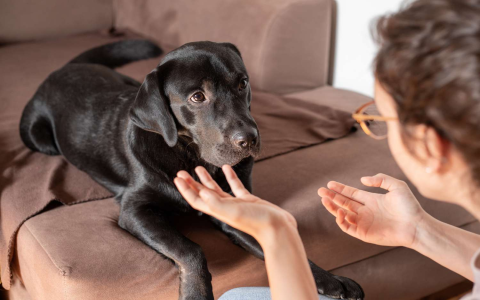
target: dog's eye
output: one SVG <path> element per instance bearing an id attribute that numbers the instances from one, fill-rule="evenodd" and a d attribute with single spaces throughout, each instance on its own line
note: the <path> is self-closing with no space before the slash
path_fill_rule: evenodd
<path id="1" fill-rule="evenodd" d="M 247 79 L 243 79 L 240 81 L 239 88 L 241 90 L 242 90 L 246 88 L 248 84 L 248 83 Z"/>
<path id="2" fill-rule="evenodd" d="M 205 97 L 203 93 L 199 92 L 195 93 L 190 99 L 194 102 L 201 102 L 205 100 Z"/>

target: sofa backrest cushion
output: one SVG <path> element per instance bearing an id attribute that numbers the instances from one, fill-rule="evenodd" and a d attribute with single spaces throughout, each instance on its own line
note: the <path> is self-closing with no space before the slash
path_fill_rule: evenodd
<path id="1" fill-rule="evenodd" d="M 326 85 L 328 73 L 332 8 L 332 0 L 214 0 L 141 0 L 137 1 L 125 0 L 114 0 L 115 27 L 120 30 L 130 30 L 155 40 L 165 49 L 172 49 L 188 42 L 203 40 L 233 43 L 240 49 L 250 75 L 252 86 L 257 89 L 273 93 L 282 94 Z"/>
<path id="2" fill-rule="evenodd" d="M 52 38 L 93 31 L 112 28 L 113 22 L 113 8 L 112 0 L 0 0 L 0 43 L 2 44 Z"/>

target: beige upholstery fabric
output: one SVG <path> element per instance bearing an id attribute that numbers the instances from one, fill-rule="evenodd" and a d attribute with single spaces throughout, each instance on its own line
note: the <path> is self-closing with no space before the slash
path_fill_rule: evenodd
<path id="1" fill-rule="evenodd" d="M 112 0 L 74 0 L 70 1 L 58 0 L 0 0 L 0 44 L 43 39 L 64 36 L 98 30 L 111 28 L 113 24 Z"/>
<path id="2" fill-rule="evenodd" d="M 318 87 L 326 84 L 328 72 L 328 62 L 329 58 L 332 0 L 267 0 L 263 1 L 251 0 L 244 1 L 230 0 L 215 0 L 203 1 L 181 0 L 174 1 L 162 0 L 142 0 L 138 1 L 122 0 L 114 0 L 115 14 L 115 26 L 119 29 L 129 29 L 154 39 L 167 48 L 174 48 L 191 41 L 206 40 L 234 43 L 241 51 L 251 78 L 251 82 L 256 89 L 280 94 Z"/>

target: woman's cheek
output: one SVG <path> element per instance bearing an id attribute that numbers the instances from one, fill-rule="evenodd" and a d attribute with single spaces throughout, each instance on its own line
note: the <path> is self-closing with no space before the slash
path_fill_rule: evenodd
<path id="1" fill-rule="evenodd" d="M 404 151 L 405 147 L 402 142 L 401 139 L 400 133 L 400 129 L 397 122 L 387 122 L 388 136 L 388 142 L 390 150 L 395 159 L 400 166 L 401 161 L 397 160 L 401 157 L 400 153 Z"/>
<path id="2" fill-rule="evenodd" d="M 388 128 L 388 142 L 391 153 L 398 165 L 401 166 L 405 163 L 402 158 L 405 151 L 405 147 L 401 141 L 400 135 L 397 128 L 393 125 L 389 125 Z"/>
<path id="3" fill-rule="evenodd" d="M 388 141 L 390 150 L 397 164 L 412 183 L 417 186 L 419 177 L 419 175 L 417 163 L 409 149 L 407 148 L 402 139 L 400 127 L 398 126 L 398 122 L 391 122 L 393 123 L 388 125 Z"/>

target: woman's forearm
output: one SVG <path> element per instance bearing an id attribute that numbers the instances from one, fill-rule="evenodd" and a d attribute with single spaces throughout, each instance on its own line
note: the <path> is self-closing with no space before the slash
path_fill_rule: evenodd
<path id="1" fill-rule="evenodd" d="M 420 224 L 418 224 L 415 240 L 411 248 L 428 257 L 447 268 L 463 276 L 472 281 L 474 280 L 473 274 L 469 264 L 474 254 L 480 247 L 480 236 L 448 224 L 442 222 L 427 214 Z"/>
<path id="2" fill-rule="evenodd" d="M 297 230 L 294 226 L 286 225 L 279 228 L 273 229 L 260 241 L 259 241 L 264 251 L 266 267 L 273 300 L 289 300 L 294 299 L 305 300 L 318 299 L 313 276 L 310 269 L 303 244 Z"/>

